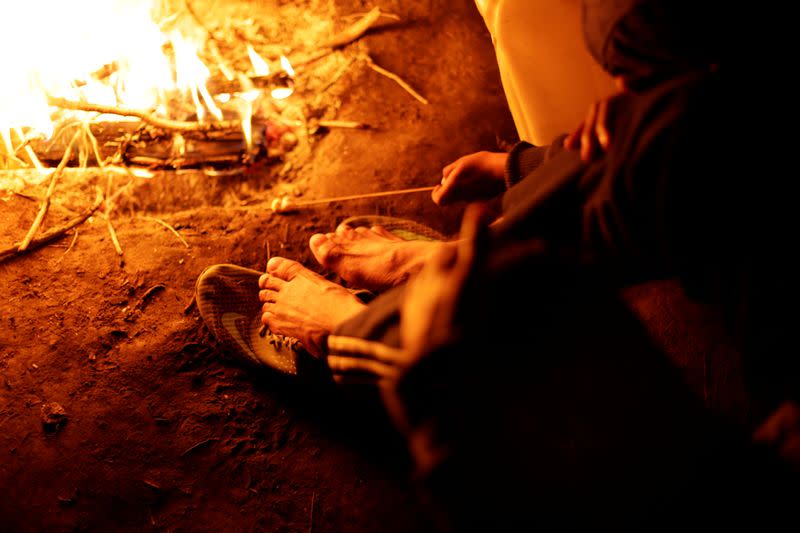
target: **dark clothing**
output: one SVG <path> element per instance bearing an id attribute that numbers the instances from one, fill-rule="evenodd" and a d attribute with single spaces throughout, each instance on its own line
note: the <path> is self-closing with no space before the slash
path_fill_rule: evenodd
<path id="1" fill-rule="evenodd" d="M 648 88 L 690 72 L 707 72 L 712 65 L 719 66 L 731 60 L 725 55 L 733 49 L 732 43 L 743 38 L 733 33 L 741 28 L 733 23 L 739 19 L 736 6 L 716 0 L 695 1 L 691 0 L 671 0 L 667 2 L 648 0 L 582 0 L 582 22 L 587 48 L 598 63 L 611 75 L 625 78 L 628 88 L 639 89 Z"/>
<path id="2" fill-rule="evenodd" d="M 694 525 L 768 525 L 791 505 L 782 489 L 783 471 L 747 444 L 747 430 L 729 428 L 709 414 L 616 294 L 617 287 L 645 280 L 678 276 L 691 296 L 724 308 L 744 350 L 757 348 L 753 356 L 776 363 L 783 356 L 772 337 L 767 344 L 755 340 L 775 332 L 777 323 L 760 324 L 757 312 L 770 308 L 763 269 L 775 259 L 757 244 L 768 220 L 760 212 L 746 213 L 741 207 L 754 204 L 725 157 L 735 130 L 725 113 L 729 102 L 720 73 L 693 74 L 627 97 L 613 127 L 614 142 L 605 156 L 587 165 L 572 151 L 519 145 L 511 154 L 507 176 L 514 184 L 503 197 L 503 222 L 492 229 L 488 269 L 480 287 L 464 294 L 453 342 L 437 347 L 402 378 L 397 390 L 412 429 L 426 431 L 428 450 L 444 459 L 419 475 L 439 506 L 449 512 L 448 525 L 457 530 L 527 530 L 535 527 L 667 530 L 695 519 Z M 366 311 L 338 328 L 335 335 L 360 337 L 398 346 L 399 305 L 404 292 L 402 287 L 376 298 Z"/>
<path id="3" fill-rule="evenodd" d="M 488 263 L 480 283 L 465 290 L 448 344 L 431 343 L 430 352 L 401 378 L 396 391 L 419 449 L 421 440 L 437 461 L 417 473 L 455 530 L 607 529 L 672 530 L 683 525 L 771 529 L 788 515 L 797 492 L 784 490 L 784 467 L 748 444 L 750 428 L 730 428 L 708 412 L 616 294 L 619 287 L 647 280 L 678 277 L 689 296 L 723 310 L 732 335 L 754 370 L 761 417 L 798 392 L 798 359 L 787 343 L 790 317 L 778 303 L 794 274 L 784 256 L 791 243 L 781 206 L 790 197 L 773 161 L 754 158 L 767 152 L 744 148 L 739 132 L 758 132 L 759 113 L 736 113 L 753 93 L 726 61 L 716 28 L 707 26 L 713 3 L 586 0 L 585 24 L 590 50 L 611 73 L 629 76 L 637 90 L 620 98 L 612 126 L 612 142 L 606 154 L 591 163 L 582 162 L 576 152 L 563 150 L 560 141 L 546 148 L 520 144 L 510 153 L 502 222 L 491 228 Z M 366 311 L 337 328 L 336 335 L 366 338 L 397 346 L 402 286 L 375 299 Z"/>

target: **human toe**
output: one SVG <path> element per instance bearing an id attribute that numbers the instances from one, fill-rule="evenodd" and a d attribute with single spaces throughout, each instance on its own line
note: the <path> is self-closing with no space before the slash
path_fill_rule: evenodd
<path id="1" fill-rule="evenodd" d="M 309 246 L 312 252 L 316 255 L 315 249 L 316 250 L 323 246 L 325 242 L 329 240 L 325 234 L 318 233 L 312 235 L 309 239 Z"/>
<path id="2" fill-rule="evenodd" d="M 354 230 L 351 226 L 343 222 L 337 226 L 335 233 L 341 237 L 352 237 Z"/>
<path id="3" fill-rule="evenodd" d="M 277 291 L 266 289 L 268 290 L 263 290 L 259 291 L 259 300 L 264 303 L 272 303 L 276 302 L 277 295 Z"/>
<path id="4" fill-rule="evenodd" d="M 333 252 L 337 247 L 338 245 L 330 239 L 325 236 L 326 235 L 316 234 L 310 240 L 310 247 L 313 255 L 320 264 L 324 266 L 329 266 L 328 263 L 334 254 Z"/>
<path id="5" fill-rule="evenodd" d="M 271 278 L 273 276 L 285 281 L 290 281 L 302 271 L 304 267 L 299 262 L 289 259 L 281 257 L 272 257 L 267 264 L 267 270 Z"/>

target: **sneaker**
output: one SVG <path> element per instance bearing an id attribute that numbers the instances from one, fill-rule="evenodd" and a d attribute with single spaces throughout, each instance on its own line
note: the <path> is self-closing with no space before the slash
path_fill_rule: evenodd
<path id="1" fill-rule="evenodd" d="M 376 226 L 381 226 L 390 232 L 405 240 L 443 241 L 448 240 L 446 236 L 432 228 L 411 220 L 395 217 L 375 215 L 360 215 L 356 216 L 351 216 L 342 222 L 354 228 L 361 226 L 367 227 Z"/>
<path id="2" fill-rule="evenodd" d="M 270 367 L 284 374 L 297 375 L 299 368 L 315 363 L 316 359 L 303 349 L 298 339 L 272 334 L 261 322 L 261 303 L 258 296 L 259 290 L 258 280 L 263 273 L 258 271 L 230 264 L 218 264 L 205 269 L 198 278 L 196 284 L 196 301 L 201 317 L 215 338 L 228 350 L 240 358 L 255 365 Z"/>

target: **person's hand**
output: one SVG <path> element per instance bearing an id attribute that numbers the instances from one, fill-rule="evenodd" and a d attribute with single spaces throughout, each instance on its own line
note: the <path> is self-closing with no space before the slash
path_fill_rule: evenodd
<path id="1" fill-rule="evenodd" d="M 792 401 L 786 401 L 767 418 L 755 432 L 753 436 L 753 442 L 774 448 L 780 456 L 800 472 L 800 405 Z"/>
<path id="2" fill-rule="evenodd" d="M 577 128 L 564 139 L 564 147 L 569 150 L 579 150 L 581 159 L 586 162 L 590 162 L 607 150 L 611 142 L 611 131 L 610 127 L 611 117 L 615 111 L 615 106 L 624 92 L 619 92 L 593 103 L 590 107 L 584 120 Z"/>
<path id="3" fill-rule="evenodd" d="M 436 186 L 432 193 L 432 199 L 438 205 L 443 206 L 458 202 L 488 201 L 505 190 L 504 172 L 508 154 L 493 152 L 483 151 L 464 156 L 443 168 L 441 185 Z"/>

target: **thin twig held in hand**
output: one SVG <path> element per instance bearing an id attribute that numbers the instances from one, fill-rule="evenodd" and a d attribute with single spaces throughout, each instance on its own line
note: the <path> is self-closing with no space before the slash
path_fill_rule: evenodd
<path id="1" fill-rule="evenodd" d="M 62 236 L 72 229 L 86 221 L 91 216 L 96 212 L 103 203 L 104 197 L 102 191 L 98 188 L 97 197 L 94 204 L 84 212 L 70 220 L 66 224 L 49 230 L 38 237 L 31 240 L 26 250 L 20 251 L 19 244 L 15 244 L 8 248 L 0 251 L 0 261 L 23 254 L 27 251 L 33 250 L 45 244 Z"/>

